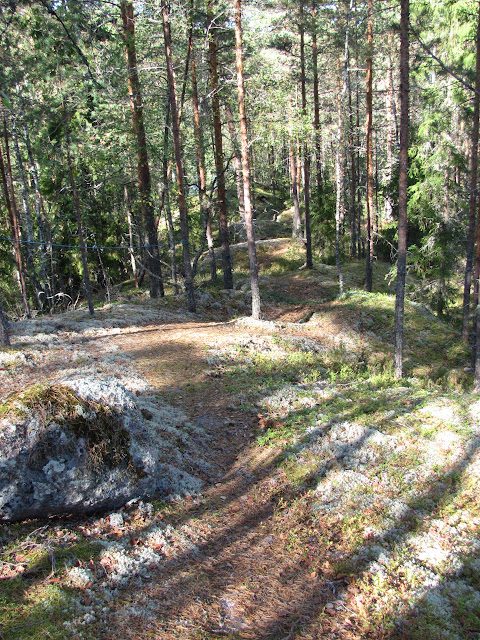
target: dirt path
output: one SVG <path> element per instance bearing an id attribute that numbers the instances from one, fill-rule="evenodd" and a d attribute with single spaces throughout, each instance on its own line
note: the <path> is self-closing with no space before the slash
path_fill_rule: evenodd
<path id="1" fill-rule="evenodd" d="M 106 622 L 111 631 L 102 636 L 109 640 L 120 638 L 196 639 L 223 636 L 234 638 L 317 638 L 321 630 L 314 622 L 315 615 L 332 595 L 332 586 L 320 580 L 308 561 L 308 551 L 300 543 L 296 531 L 288 532 L 284 523 L 292 515 L 284 512 L 285 488 L 274 463 L 279 452 L 252 446 L 259 417 L 232 409 L 235 398 L 226 389 L 222 378 L 208 376 L 207 345 L 216 345 L 242 333 L 242 328 L 228 323 L 193 322 L 140 328 L 135 334 L 122 335 L 114 339 L 122 352 L 132 358 L 148 381 L 172 404 L 177 405 L 195 421 L 199 421 L 214 438 L 215 445 L 210 452 L 210 458 L 221 471 L 219 479 L 207 488 L 200 501 L 182 501 L 166 511 L 164 522 L 181 529 L 196 541 L 197 552 L 186 551 L 151 571 L 149 581 L 120 600 Z"/>
<path id="2" fill-rule="evenodd" d="M 121 556 L 129 562 L 139 548 L 152 549 L 144 539 L 152 528 L 160 528 L 172 544 L 153 549 L 161 558 L 144 573 L 133 572 L 128 586 L 123 583 L 111 601 L 105 599 L 104 587 L 99 584 L 77 600 L 87 613 L 98 598 L 97 611 L 104 609 L 100 620 L 96 612 L 93 637 L 76 624 L 71 627 L 74 639 L 140 640 L 145 638 L 195 640 L 220 637 L 254 639 L 311 640 L 315 638 L 354 637 L 345 626 L 338 637 L 325 622 L 324 605 L 334 599 L 342 579 L 319 571 L 320 544 L 314 531 L 307 530 L 312 507 L 290 487 L 294 485 L 277 464 L 283 451 L 255 445 L 261 421 L 255 411 L 242 411 L 232 383 L 211 363 L 211 350 L 263 334 L 282 333 L 315 336 L 315 328 L 287 323 L 299 322 L 312 310 L 308 303 L 271 303 L 265 313 L 281 325 L 211 321 L 214 312 L 196 318 L 150 305 L 100 310 L 93 321 L 80 312 L 25 325 L 17 340 L 20 349 L 13 356 L 24 358 L 8 368 L 0 383 L 0 392 L 6 395 L 39 381 L 57 380 L 60 372 L 64 376 L 87 374 L 124 376 L 145 390 L 145 379 L 149 386 L 148 393 L 179 409 L 205 433 L 206 460 L 212 465 L 204 474 L 205 490 L 200 498 L 174 499 L 143 524 L 130 526 L 128 517 L 124 527 L 117 531 L 109 523 L 108 517 L 77 524 L 91 542 L 121 543 Z M 279 279 L 276 285 L 281 292 L 297 296 L 312 293 L 308 281 L 299 292 L 297 284 Z M 99 581 L 112 570 L 106 558 L 96 557 L 90 566 Z"/>

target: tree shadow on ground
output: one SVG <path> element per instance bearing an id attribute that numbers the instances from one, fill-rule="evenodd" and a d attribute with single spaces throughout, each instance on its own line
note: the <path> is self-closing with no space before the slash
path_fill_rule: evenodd
<path id="1" fill-rule="evenodd" d="M 406 624 L 415 617 L 404 615 L 404 623 L 396 621 L 394 612 L 387 611 L 384 628 L 378 623 L 374 630 L 365 623 L 366 615 L 356 608 L 353 616 L 348 610 L 351 604 L 348 589 L 351 580 L 366 574 L 374 578 L 374 563 L 380 564 L 381 546 L 386 544 L 398 548 L 409 544 L 409 537 L 416 532 L 421 532 L 448 502 L 452 503 L 458 494 L 465 471 L 477 452 L 479 443 L 472 441 L 462 457 L 448 468 L 435 472 L 425 479 L 423 491 L 406 502 L 407 515 L 399 516 L 380 533 L 347 545 L 337 521 L 315 515 L 316 494 L 312 489 L 322 481 L 317 467 L 303 477 L 301 484 L 290 479 L 281 463 L 308 450 L 315 438 L 324 439 L 332 425 L 320 432 L 301 435 L 293 445 L 288 444 L 266 452 L 258 447 L 254 455 L 244 456 L 250 448 L 250 439 L 245 443 L 243 423 L 252 421 L 253 415 L 236 416 L 236 424 L 226 424 L 224 419 L 233 413 L 229 406 L 232 396 L 222 392 L 217 401 L 212 391 L 223 383 L 220 378 L 207 379 L 189 407 L 190 418 L 197 419 L 214 409 L 217 423 L 211 422 L 209 436 L 219 439 L 218 445 L 211 444 L 212 455 L 222 455 L 223 475 L 221 485 L 209 487 L 199 505 L 184 500 L 165 507 L 163 518 L 182 531 L 192 528 L 199 532 L 199 521 L 204 517 L 209 526 L 198 540 L 196 553 L 190 549 L 166 559 L 161 566 L 152 566 L 150 579 L 133 575 L 131 584 L 111 607 L 105 626 L 99 628 L 97 637 L 112 640 L 119 637 L 137 639 L 149 637 L 194 639 L 224 637 L 262 640 L 328 638 L 413 638 L 421 627 L 422 613 L 416 626 Z M 174 342 L 165 348 L 180 362 L 188 362 L 200 370 L 204 365 L 205 353 L 200 348 Z M 412 611 L 420 610 L 428 594 L 438 595 L 444 587 L 434 584 L 419 591 L 412 603 Z M 362 407 L 346 406 L 335 422 L 354 420 L 362 416 Z M 340 456 L 323 469 L 323 475 L 346 468 L 344 459 Z M 136 351 L 135 358 L 155 357 L 154 344 Z M 301 423 L 307 410 L 297 409 L 289 413 L 288 420 Z M 350 445 L 353 451 L 363 449 L 366 437 L 365 433 Z M 461 634 L 476 633 L 463 628 L 460 619 L 456 626 L 460 638 L 475 637 Z M 325 605 L 332 600 L 336 602 L 335 616 L 325 613 Z M 462 552 L 457 557 L 462 566 L 469 565 L 470 557 Z M 186 379 L 177 386 L 187 394 Z M 275 388 L 279 390 L 284 382 L 279 378 Z M 360 501 L 356 508 L 361 511 L 366 508 Z M 370 552 L 363 557 L 359 553 L 365 548 Z"/>

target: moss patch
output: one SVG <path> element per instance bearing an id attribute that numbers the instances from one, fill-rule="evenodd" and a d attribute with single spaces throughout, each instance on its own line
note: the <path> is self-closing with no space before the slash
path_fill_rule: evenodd
<path id="1" fill-rule="evenodd" d="M 40 422 L 42 429 L 39 441 L 31 460 L 33 465 L 38 457 L 39 463 L 47 457 L 51 457 L 58 445 L 48 437 L 48 427 L 53 423 L 59 424 L 77 438 L 84 438 L 88 454 L 88 464 L 93 468 L 105 465 L 109 468 L 115 468 L 123 464 L 131 465 L 130 446 L 130 434 L 123 428 L 120 414 L 97 403 L 85 401 L 78 397 L 72 389 L 65 385 L 35 385 L 23 392 L 11 395 L 0 407 L 0 418 L 25 416 L 33 413 Z"/>

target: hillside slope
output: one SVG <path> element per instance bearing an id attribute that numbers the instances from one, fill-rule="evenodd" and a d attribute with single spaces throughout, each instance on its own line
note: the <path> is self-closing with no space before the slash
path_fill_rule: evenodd
<path id="1" fill-rule="evenodd" d="M 456 332 L 416 304 L 406 304 L 407 378 L 400 382 L 393 378 L 391 368 L 394 299 L 386 293 L 366 294 L 359 290 L 361 270 L 356 264 L 346 268 L 350 292 L 336 300 L 335 270 L 322 264 L 311 274 L 302 269 L 301 253 L 288 241 L 276 241 L 259 246 L 265 321 L 249 320 L 244 249 L 234 256 L 240 289 L 230 292 L 202 289 L 198 317 L 181 312 L 182 300 L 149 301 L 136 295 L 100 309 L 93 321 L 82 311 L 16 324 L 13 351 L 3 352 L 0 385 L 2 397 L 32 382 L 81 373 L 118 377 L 155 418 L 156 401 L 196 427 L 197 444 L 208 462 L 203 468 L 201 495 L 174 493 L 153 504 L 132 504 L 117 512 L 96 517 L 29 522 L 4 528 L 0 571 L 4 593 L 0 607 L 3 640 L 32 638 L 179 639 L 232 638 L 310 640 L 317 638 L 418 638 L 459 639 L 480 637 L 480 511 L 478 499 L 480 426 L 478 398 L 463 390 L 469 385 L 468 358 Z"/>

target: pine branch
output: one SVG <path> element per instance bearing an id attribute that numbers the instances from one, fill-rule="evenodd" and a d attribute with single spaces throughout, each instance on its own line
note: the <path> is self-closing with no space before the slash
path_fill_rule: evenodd
<path id="1" fill-rule="evenodd" d="M 474 93 L 480 94 L 480 92 L 477 92 L 474 87 L 463 78 L 455 72 L 438 58 L 428 46 L 424 44 L 420 38 L 419 33 L 410 25 L 410 30 L 420 45 L 428 55 L 434 59 L 440 66 L 444 71 L 453 77 L 458 81 L 466 88 L 470 91 Z"/>
<path id="2" fill-rule="evenodd" d="M 48 3 L 47 0 L 40 0 L 40 2 L 51 16 L 53 16 L 60 24 L 64 30 L 69 40 L 70 40 L 85 66 L 87 67 L 88 74 L 94 83 L 100 88 L 105 89 L 101 83 L 95 78 L 93 74 L 89 63 L 85 55 L 80 48 L 75 39 L 73 35 L 72 35 L 62 19 L 55 10 L 53 6 Z"/>

